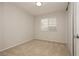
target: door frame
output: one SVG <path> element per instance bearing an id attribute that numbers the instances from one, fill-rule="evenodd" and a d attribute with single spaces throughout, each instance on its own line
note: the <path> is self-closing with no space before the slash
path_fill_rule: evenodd
<path id="1" fill-rule="evenodd" d="M 77 16 L 76 12 L 77 14 L 77 2 L 74 2 L 74 29 L 73 27 L 74 31 L 74 37 L 73 35 L 74 39 L 73 37 L 74 41 L 74 49 L 73 47 L 74 51 L 74 56 L 77 56 L 76 53 L 77 55 L 76 50 L 76 46 L 77 48 L 76 43 L 76 41 L 77 37 L 76 39 L 77 33 L 77 23 L 76 22 Z"/>

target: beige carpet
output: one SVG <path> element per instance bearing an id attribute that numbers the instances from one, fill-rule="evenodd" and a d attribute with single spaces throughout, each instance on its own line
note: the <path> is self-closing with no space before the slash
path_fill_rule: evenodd
<path id="1" fill-rule="evenodd" d="M 4 51 L 2 52 L 0 52 L 0 55 L 5 56 L 68 56 L 69 54 L 69 53 L 65 45 L 66 44 L 64 44 L 53 42 L 41 40 L 32 40 L 28 42 L 20 45 L 12 48 Z"/>

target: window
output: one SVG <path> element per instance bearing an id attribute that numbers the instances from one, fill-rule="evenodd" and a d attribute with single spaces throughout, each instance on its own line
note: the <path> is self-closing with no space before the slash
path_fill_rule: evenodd
<path id="1" fill-rule="evenodd" d="M 51 18 L 47 19 L 41 19 L 41 30 L 44 31 L 56 31 L 56 18 Z"/>
<path id="2" fill-rule="evenodd" d="M 41 30 L 44 31 L 48 31 L 48 19 L 42 19 L 41 22 Z"/>

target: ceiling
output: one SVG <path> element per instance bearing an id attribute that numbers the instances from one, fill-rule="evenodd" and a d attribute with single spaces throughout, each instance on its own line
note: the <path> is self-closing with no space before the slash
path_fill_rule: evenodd
<path id="1" fill-rule="evenodd" d="M 36 2 L 15 2 L 17 3 L 12 3 L 15 5 L 23 9 L 31 14 L 35 16 L 38 15 L 47 14 L 48 13 L 60 11 L 65 11 L 66 8 L 68 3 L 66 2 L 42 2 L 42 6 L 38 7 L 40 6 L 36 6 Z"/>

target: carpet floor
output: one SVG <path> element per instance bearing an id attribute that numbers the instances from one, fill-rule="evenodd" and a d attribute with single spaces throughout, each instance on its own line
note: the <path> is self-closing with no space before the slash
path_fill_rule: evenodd
<path id="1" fill-rule="evenodd" d="M 39 40 L 33 39 L 35 40 L 32 40 L 23 44 L 20 45 L 6 50 L 1 52 L 0 53 L 1 56 L 69 56 L 69 52 L 65 44 L 54 42 L 49 41 Z"/>

